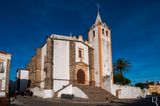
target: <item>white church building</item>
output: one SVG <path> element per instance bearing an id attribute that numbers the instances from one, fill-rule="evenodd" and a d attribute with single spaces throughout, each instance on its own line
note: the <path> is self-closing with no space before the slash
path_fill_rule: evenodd
<path id="1" fill-rule="evenodd" d="M 88 33 L 88 41 L 84 41 L 82 34 L 78 38 L 75 36 L 69 36 L 53 34 L 49 36 L 43 46 L 37 48 L 36 53 L 29 62 L 27 66 L 27 70 L 29 70 L 29 78 L 31 81 L 30 85 L 30 89 L 32 90 L 34 95 L 45 98 L 57 97 L 61 97 L 62 94 L 74 94 L 75 97 L 86 98 L 93 98 L 95 91 L 97 96 L 104 96 L 100 98 L 117 98 L 114 96 L 123 97 L 123 93 L 120 94 L 121 89 L 118 85 L 114 85 L 113 82 L 112 56 L 111 35 L 110 28 L 106 24 L 102 22 L 102 21 L 100 16 L 98 12 L 95 23 L 93 24 Z M 141 94 L 140 90 L 134 92 L 130 94 L 131 96 L 125 98 L 133 97 L 134 98 Z M 91 91 L 88 95 L 86 90 Z M 134 88 L 130 87 L 129 90 Z M 138 89 L 140 88 L 135 88 Z"/>

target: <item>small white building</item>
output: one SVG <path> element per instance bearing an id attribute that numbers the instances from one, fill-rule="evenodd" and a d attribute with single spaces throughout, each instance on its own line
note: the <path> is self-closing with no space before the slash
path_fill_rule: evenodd
<path id="1" fill-rule="evenodd" d="M 10 68 L 11 54 L 4 52 L 0 51 L 0 99 L 2 96 L 3 98 L 8 96 L 7 95 L 9 92 L 9 76 Z"/>
<path id="2" fill-rule="evenodd" d="M 17 90 L 21 92 L 22 92 L 28 88 L 29 82 L 29 71 L 27 70 L 22 69 L 18 69 L 17 72 Z"/>

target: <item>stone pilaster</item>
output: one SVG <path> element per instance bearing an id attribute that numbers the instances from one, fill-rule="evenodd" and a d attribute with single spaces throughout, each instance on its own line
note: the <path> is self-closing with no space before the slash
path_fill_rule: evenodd
<path id="1" fill-rule="evenodd" d="M 89 56 L 89 79 L 90 77 L 89 82 L 89 83 L 91 86 L 95 86 L 95 82 L 94 69 L 94 49 L 92 48 L 87 49 L 89 50 L 89 54 L 88 52 Z"/>
<path id="2" fill-rule="evenodd" d="M 29 84 L 28 86 L 30 89 L 31 85 L 32 73 L 31 66 L 31 60 L 27 65 L 26 69 L 29 71 Z"/>
<path id="3" fill-rule="evenodd" d="M 41 53 L 41 48 L 37 48 L 36 53 L 36 71 L 35 75 L 36 87 L 40 87 L 41 77 L 41 56 L 42 58 Z"/>
<path id="4" fill-rule="evenodd" d="M 74 41 L 70 41 L 69 55 L 70 61 L 70 84 L 71 82 L 74 86 L 76 84 L 75 71 L 75 45 Z"/>
<path id="5" fill-rule="evenodd" d="M 45 89 L 52 89 L 53 87 L 53 41 L 49 36 L 47 39 L 47 52 L 45 65 L 44 65 L 46 73 L 45 85 Z"/>
<path id="6" fill-rule="evenodd" d="M 9 93 L 9 79 L 10 67 L 10 60 L 8 58 L 7 63 L 6 76 L 6 83 L 5 88 L 6 86 L 5 90 L 6 88 L 7 93 Z"/>
<path id="7" fill-rule="evenodd" d="M 35 87 L 36 80 L 35 76 L 36 78 L 36 56 L 33 56 L 31 62 L 31 87 Z"/>

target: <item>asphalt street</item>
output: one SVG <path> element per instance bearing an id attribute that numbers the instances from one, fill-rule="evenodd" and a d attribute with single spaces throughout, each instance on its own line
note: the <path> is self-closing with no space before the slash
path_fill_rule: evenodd
<path id="1" fill-rule="evenodd" d="M 12 102 L 11 102 L 10 106 L 156 106 L 156 104 L 154 103 L 152 103 L 152 98 L 144 99 L 130 99 L 120 100 L 100 101 L 102 102 L 95 101 L 79 100 L 60 99 L 61 98 L 54 99 L 56 98 L 49 99 L 45 99 L 37 97 L 23 96 L 19 96 Z M 160 101 L 158 98 L 157 102 L 157 106 L 160 106 Z"/>

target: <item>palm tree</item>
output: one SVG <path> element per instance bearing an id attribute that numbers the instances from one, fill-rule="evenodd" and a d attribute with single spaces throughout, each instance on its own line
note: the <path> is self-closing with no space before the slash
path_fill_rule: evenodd
<path id="1" fill-rule="evenodd" d="M 113 63 L 114 74 L 118 74 L 123 75 L 123 73 L 130 70 L 132 66 L 130 62 L 128 62 L 130 61 L 123 58 L 119 58 L 119 60 L 118 58 L 114 64 Z"/>

